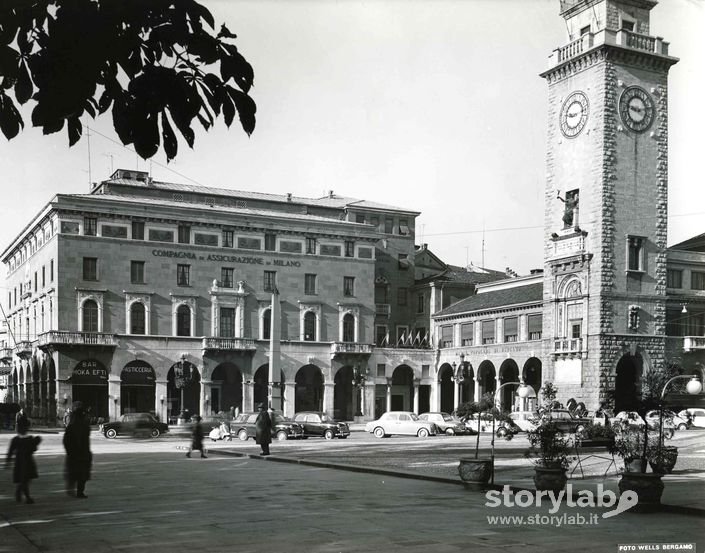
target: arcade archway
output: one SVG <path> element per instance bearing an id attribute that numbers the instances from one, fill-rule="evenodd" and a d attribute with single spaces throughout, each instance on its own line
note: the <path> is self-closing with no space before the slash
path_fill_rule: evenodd
<path id="1" fill-rule="evenodd" d="M 320 368 L 314 365 L 307 365 L 300 368 L 297 372 L 295 378 L 295 412 L 304 411 L 323 411 L 324 379 Z"/>
<path id="2" fill-rule="evenodd" d="M 231 363 L 220 363 L 213 371 L 211 378 L 210 405 L 213 412 L 217 413 L 221 411 L 225 411 L 237 409 L 243 411 L 243 378 L 240 369 L 235 365 Z"/>
<path id="3" fill-rule="evenodd" d="M 120 376 L 120 413 L 150 412 L 155 410 L 155 385 L 156 377 L 155 372 L 151 365 L 141 360 L 135 360 L 126 364 L 122 370 Z"/>
<path id="4" fill-rule="evenodd" d="M 443 412 L 451 413 L 454 409 L 454 394 L 452 376 L 452 368 L 450 364 L 444 362 L 439 369 L 438 389 L 440 394 L 439 409 Z"/>
<path id="5" fill-rule="evenodd" d="M 359 401 L 353 385 L 354 372 L 352 366 L 347 365 L 340 368 L 336 373 L 334 379 L 334 407 L 332 415 L 335 418 L 341 420 L 353 420 L 356 411 L 360 407 L 355 405 L 355 400 Z"/>
<path id="6" fill-rule="evenodd" d="M 519 383 L 519 370 L 516 362 L 512 359 L 506 359 L 499 368 L 500 380 L 500 384 L 502 384 L 514 382 Z M 508 385 L 501 389 L 499 396 L 500 409 L 504 411 L 511 411 L 514 407 L 514 397 L 517 386 L 518 387 L 518 383 L 516 386 L 512 385 Z"/>
<path id="7" fill-rule="evenodd" d="M 407 365 L 400 365 L 394 371 L 392 375 L 391 398 L 391 411 L 413 411 L 414 380 L 414 374 L 412 369 Z"/>
<path id="8" fill-rule="evenodd" d="M 615 414 L 624 411 L 631 411 L 636 410 L 638 403 L 638 398 L 641 388 L 641 379 L 643 372 L 643 358 L 638 352 L 634 355 L 626 354 L 619 360 L 616 370 L 614 403 L 615 401 Z"/>
<path id="9" fill-rule="evenodd" d="M 479 393 L 480 397 L 487 393 L 494 393 L 496 389 L 496 371 L 492 362 L 488 360 L 484 360 L 478 367 L 477 372 L 477 384 L 479 387 Z"/>
<path id="10" fill-rule="evenodd" d="M 69 379 L 72 387 L 72 398 L 73 402 L 80 401 L 87 412 L 91 420 L 101 418 L 108 419 L 108 371 L 100 361 L 93 359 L 86 359 L 79 362 L 75 367 Z"/>
<path id="11" fill-rule="evenodd" d="M 200 375 L 196 366 L 188 361 L 179 361 L 170 368 L 167 375 L 167 390 L 168 412 L 169 417 L 178 417 L 182 411 L 187 412 L 189 416 L 196 414 L 200 414 Z"/>

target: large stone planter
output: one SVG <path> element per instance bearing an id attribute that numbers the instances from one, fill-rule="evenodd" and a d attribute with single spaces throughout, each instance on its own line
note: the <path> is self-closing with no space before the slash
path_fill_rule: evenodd
<path id="1" fill-rule="evenodd" d="M 667 474 L 671 473 L 677 461 L 678 453 L 678 448 L 673 446 L 665 446 L 648 461 L 654 473 Z"/>
<path id="2" fill-rule="evenodd" d="M 564 489 L 567 481 L 566 469 L 560 468 L 548 468 L 540 466 L 535 466 L 534 482 L 537 490 L 542 491 L 552 491 L 557 493 Z"/>
<path id="3" fill-rule="evenodd" d="M 461 458 L 459 464 L 458 469 L 460 477 L 464 482 L 484 484 L 488 483 L 492 475 L 493 469 L 493 464 L 492 459 Z"/>
<path id="4" fill-rule="evenodd" d="M 636 492 L 638 499 L 637 510 L 651 510 L 660 506 L 661 498 L 664 487 L 662 480 L 662 474 L 656 473 L 624 472 L 622 475 L 618 485 L 620 495 L 627 491 L 632 491 Z"/>

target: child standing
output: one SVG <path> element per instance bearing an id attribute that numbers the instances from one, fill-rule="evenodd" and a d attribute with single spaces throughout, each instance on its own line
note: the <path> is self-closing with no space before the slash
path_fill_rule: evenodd
<path id="1" fill-rule="evenodd" d="M 18 423 L 17 430 L 18 434 L 11 440 L 4 468 L 8 468 L 11 460 L 14 455 L 15 461 L 13 475 L 13 481 L 16 485 L 16 490 L 15 497 L 17 502 L 21 502 L 23 493 L 28 504 L 35 503 L 29 494 L 29 484 L 30 480 L 38 477 L 37 469 L 34 459 L 33 454 L 37 449 L 41 439 L 40 437 L 27 435 L 29 428 L 29 423 L 23 421 Z"/>

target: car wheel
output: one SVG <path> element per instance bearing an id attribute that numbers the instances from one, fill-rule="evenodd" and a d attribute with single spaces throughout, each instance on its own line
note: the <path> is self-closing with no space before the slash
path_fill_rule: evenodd
<path id="1" fill-rule="evenodd" d="M 282 430 L 281 430 L 276 433 L 276 439 L 279 441 L 284 441 L 288 439 L 288 435 L 286 431 Z"/>
<path id="2" fill-rule="evenodd" d="M 496 432 L 497 437 L 504 438 L 508 433 L 506 429 L 502 427 L 501 427 L 497 429 Z"/>
<path id="3" fill-rule="evenodd" d="M 417 435 L 418 437 L 422 438 L 426 438 L 429 436 L 429 432 L 426 428 L 422 428 L 418 430 Z"/>
<path id="4" fill-rule="evenodd" d="M 105 437 L 109 439 L 111 439 L 115 438 L 117 434 L 116 430 L 111 428 L 105 431 Z"/>
<path id="5" fill-rule="evenodd" d="M 247 441 L 248 439 L 248 435 L 246 430 L 245 429 L 241 429 L 238 433 L 238 438 L 242 441 Z"/>
<path id="6" fill-rule="evenodd" d="M 381 427 L 376 427 L 373 433 L 375 437 L 380 438 L 384 438 L 385 436 L 385 432 L 383 428 Z"/>
<path id="7" fill-rule="evenodd" d="M 678 430 L 680 431 L 687 430 L 687 425 L 683 423 L 682 423 L 678 426 Z"/>
<path id="8" fill-rule="evenodd" d="M 324 432 L 324 438 L 327 440 L 331 440 L 334 438 L 334 434 L 332 430 L 329 429 Z"/>
<path id="9" fill-rule="evenodd" d="M 154 429 L 151 429 L 150 435 L 152 438 L 156 438 L 160 436 L 160 430 L 156 428 L 152 428 Z"/>
<path id="10" fill-rule="evenodd" d="M 583 425 L 578 425 L 575 430 L 575 434 L 579 437 L 583 437 L 583 436 L 585 432 L 585 426 Z"/>
<path id="11" fill-rule="evenodd" d="M 663 432 L 665 439 L 671 439 L 674 435 L 674 430 L 671 428 L 667 428 L 669 429 L 664 429 L 664 432 Z"/>
<path id="12" fill-rule="evenodd" d="M 447 428 L 445 432 L 445 434 L 451 436 L 455 435 L 455 433 L 454 429 L 450 428 Z"/>

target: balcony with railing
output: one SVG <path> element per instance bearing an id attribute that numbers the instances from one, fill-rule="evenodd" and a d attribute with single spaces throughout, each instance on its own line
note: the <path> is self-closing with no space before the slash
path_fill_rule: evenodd
<path id="1" fill-rule="evenodd" d="M 13 349 L 8 347 L 0 347 L 0 362 L 6 362 L 11 360 L 13 355 Z"/>
<path id="2" fill-rule="evenodd" d="M 625 29 L 615 30 L 604 29 L 596 33 L 587 33 L 566 45 L 555 49 L 549 57 L 548 69 L 550 69 L 579 56 L 596 46 L 605 45 L 612 45 L 663 56 L 669 56 L 669 43 L 658 37 L 640 34 Z"/>
<path id="3" fill-rule="evenodd" d="M 683 348 L 685 352 L 688 352 L 700 350 L 705 350 L 705 336 L 683 336 Z"/>
<path id="4" fill-rule="evenodd" d="M 579 353 L 583 351 L 583 340 L 580 338 L 564 338 L 554 340 L 554 354 L 572 354 Z"/>
<path id="5" fill-rule="evenodd" d="M 14 351 L 16 355 L 20 357 L 32 355 L 31 354 L 33 350 L 33 345 L 32 341 L 27 340 L 17 341 Z"/>
<path id="6" fill-rule="evenodd" d="M 371 354 L 373 346 L 371 344 L 352 342 L 335 342 L 331 344 L 331 355 L 348 354 Z"/>
<path id="7" fill-rule="evenodd" d="M 376 304 L 376 316 L 381 317 L 389 317 L 391 312 L 391 308 L 390 304 Z"/>
<path id="8" fill-rule="evenodd" d="M 205 337 L 207 338 L 203 338 L 202 349 L 206 351 L 256 351 L 256 346 L 254 339 L 240 338 Z"/>
<path id="9" fill-rule="evenodd" d="M 40 347 L 45 346 L 68 345 L 66 346 L 89 346 L 116 347 L 118 344 L 116 334 L 86 332 L 64 331 L 49 331 L 38 336 L 38 344 Z"/>

